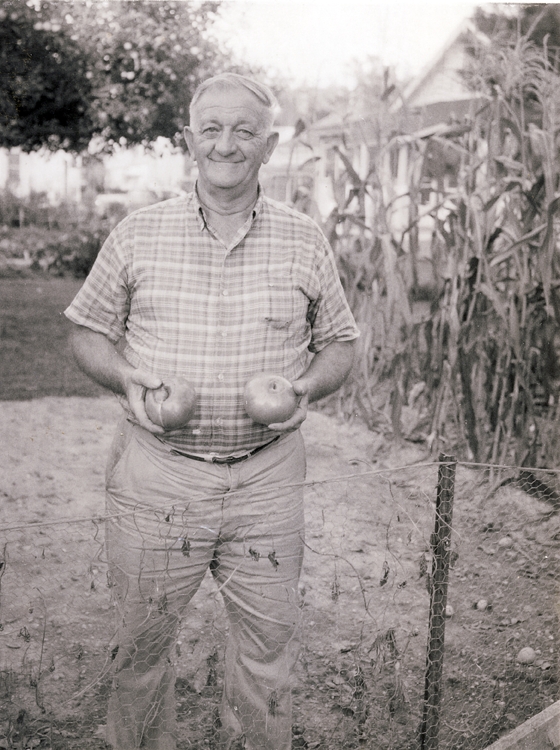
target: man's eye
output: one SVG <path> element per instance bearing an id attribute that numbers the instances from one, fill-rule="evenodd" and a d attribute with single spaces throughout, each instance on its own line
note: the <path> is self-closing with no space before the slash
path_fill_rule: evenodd
<path id="1" fill-rule="evenodd" d="M 253 132 L 245 129 L 239 129 L 238 131 L 237 129 L 237 134 L 242 138 L 247 139 L 253 137 Z"/>
<path id="2" fill-rule="evenodd" d="M 211 126 L 203 129 L 202 132 L 205 135 L 212 135 L 218 133 L 218 128 L 214 127 L 215 126 Z"/>

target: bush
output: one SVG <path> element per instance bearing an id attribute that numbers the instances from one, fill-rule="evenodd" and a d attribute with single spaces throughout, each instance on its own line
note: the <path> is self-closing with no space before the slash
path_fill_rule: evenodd
<path id="1" fill-rule="evenodd" d="M 13 263 L 20 261 L 18 265 L 60 276 L 69 275 L 79 278 L 87 276 L 105 239 L 111 230 L 125 214 L 127 210 L 113 211 L 105 216 L 99 216 L 92 208 L 66 203 L 51 207 L 43 194 L 33 194 L 26 198 L 20 199 L 5 190 L 0 196 L 0 254 Z"/>
<path id="2" fill-rule="evenodd" d="M 40 270 L 61 276 L 70 274 L 77 278 L 83 278 L 87 276 L 105 239 L 112 228 L 106 220 L 95 217 L 89 221 L 68 229 L 68 231 L 51 231 L 52 236 L 43 246 L 34 253 L 31 269 Z"/>
<path id="3" fill-rule="evenodd" d="M 50 204 L 46 193 L 40 192 L 33 192 L 28 196 L 20 198 L 8 190 L 0 191 L 0 224 L 10 227 L 21 227 L 30 226 L 45 227 L 51 229 L 64 229 L 68 224 L 76 221 L 76 204 L 65 203 L 55 206 Z"/>

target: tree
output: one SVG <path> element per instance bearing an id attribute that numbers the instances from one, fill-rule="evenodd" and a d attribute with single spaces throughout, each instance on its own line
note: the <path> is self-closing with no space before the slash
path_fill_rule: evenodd
<path id="1" fill-rule="evenodd" d="M 523 37 L 540 49 L 545 44 L 552 63 L 560 50 L 560 5 L 556 3 L 552 4 L 540 4 L 503 5 L 497 4 L 490 9 L 486 8 L 476 8 L 473 19 L 478 29 L 496 42 L 501 43 Z"/>
<path id="2" fill-rule="evenodd" d="M 31 9 L 25 3 L 1 1 L 0 6 L 0 144 L 8 148 L 18 146 L 27 152 L 45 145 L 52 149 L 59 148 L 81 150 L 86 147 L 94 131 L 90 108 L 92 88 L 88 73 L 88 60 L 75 42 L 67 36 L 59 24 L 51 24 L 43 12 Z"/>
<path id="3" fill-rule="evenodd" d="M 209 34 L 219 9 L 220 0 L 170 0 L 122 2 L 115 0 L 86 0 L 82 2 L 27 0 L 0 0 L 0 145 L 7 147 L 19 146 L 27 151 L 44 147 L 82 151 L 94 135 L 100 136 L 107 150 L 115 145 L 150 144 L 159 136 L 174 138 L 188 121 L 188 107 L 195 88 L 203 78 L 223 70 L 240 70 Z"/>
<path id="4" fill-rule="evenodd" d="M 173 138 L 188 122 L 188 107 L 195 88 L 202 79 L 216 72 L 234 67 L 209 32 L 219 8 L 220 2 L 179 2 L 170 0 L 123 2 L 108 1 L 74 4 L 72 23 L 73 35 L 88 52 L 92 62 L 91 71 L 94 90 L 92 109 L 96 130 L 109 145 L 118 142 L 126 145 L 152 142 L 159 136 Z M 58 7 L 61 14 L 68 6 L 59 2 Z"/>

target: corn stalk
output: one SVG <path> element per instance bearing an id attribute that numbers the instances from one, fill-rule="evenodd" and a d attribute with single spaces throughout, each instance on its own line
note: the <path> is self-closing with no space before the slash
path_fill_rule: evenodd
<path id="1" fill-rule="evenodd" d="M 560 416 L 559 399 L 560 371 L 557 342 L 560 317 L 560 276 L 558 244 L 560 95 L 560 77 L 550 64 L 548 53 L 521 39 L 513 46 L 493 46 L 470 76 L 481 95 L 480 106 L 470 123 L 427 138 L 411 139 L 408 184 L 410 226 L 397 232 L 390 221 L 394 201 L 383 179 L 383 162 L 392 143 L 374 153 L 367 177 L 359 178 L 348 156 L 339 150 L 351 187 L 346 201 L 335 213 L 338 230 L 334 236 L 343 283 L 362 333 L 354 377 L 338 397 L 339 409 L 348 416 L 361 413 L 371 427 L 390 426 L 396 439 L 421 434 L 435 452 L 452 447 L 474 460 L 527 466 L 552 466 L 560 456 L 555 420 Z M 414 308 L 418 243 L 416 231 L 428 214 L 432 223 L 431 259 L 437 272 L 437 294 L 432 298 L 430 313 L 419 319 Z M 418 206 L 418 197 L 429 179 L 432 198 L 427 206 Z M 418 418 L 410 430 L 409 413 L 403 425 L 403 411 L 414 407 Z M 445 188 L 451 163 L 457 187 Z M 412 269 L 412 275 L 404 273 L 404 260 Z M 373 207 L 366 220 L 366 201 Z"/>

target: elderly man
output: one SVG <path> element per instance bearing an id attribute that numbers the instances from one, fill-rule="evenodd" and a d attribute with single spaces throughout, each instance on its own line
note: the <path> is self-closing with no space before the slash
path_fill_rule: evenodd
<path id="1" fill-rule="evenodd" d="M 222 74 L 202 83 L 192 100 L 185 140 L 199 170 L 194 193 L 133 212 L 110 234 L 87 280 L 65 314 L 74 322 L 73 348 L 78 364 L 91 377 L 120 396 L 124 411 L 107 466 L 107 544 L 110 578 L 120 618 L 114 654 L 113 689 L 108 708 L 107 739 L 117 750 L 170 750 L 176 746 L 173 646 L 183 614 L 209 568 L 223 596 L 229 620 L 219 738 L 221 748 L 243 747 L 252 750 L 286 750 L 291 747 L 290 675 L 297 655 L 298 585 L 303 553 L 303 487 L 306 460 L 299 428 L 306 417 L 308 403 L 330 394 L 342 384 L 351 367 L 353 344 L 358 332 L 343 294 L 331 249 L 313 220 L 263 195 L 258 180 L 260 166 L 268 161 L 279 139 L 272 129 L 275 99 L 267 87 L 237 74 Z M 265 425 L 253 423 L 244 410 L 243 389 L 249 377 L 268 370 L 289 379 L 298 398 L 297 410 L 287 421 Z M 196 411 L 185 428 L 169 432 L 149 421 L 144 396 L 173 376 L 185 377 L 197 391 Z"/>

